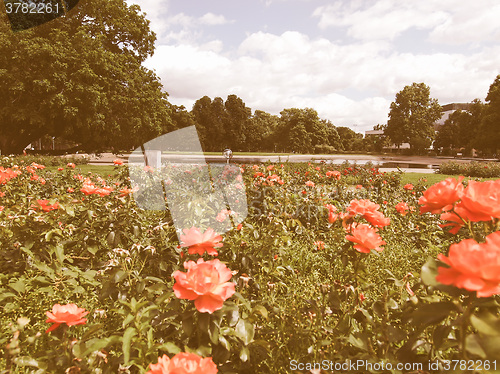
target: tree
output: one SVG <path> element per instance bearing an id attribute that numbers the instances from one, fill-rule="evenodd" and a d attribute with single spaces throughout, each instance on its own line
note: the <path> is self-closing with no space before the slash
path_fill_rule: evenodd
<path id="1" fill-rule="evenodd" d="M 317 146 L 329 145 L 330 137 L 335 141 L 335 136 L 334 132 L 328 129 L 329 124 L 323 121 L 318 117 L 318 113 L 314 109 L 308 108 L 303 109 L 291 108 L 282 111 L 278 127 L 275 134 L 275 138 L 281 150 L 286 151 L 292 151 L 304 153 L 313 152 Z"/>
<path id="2" fill-rule="evenodd" d="M 343 147 L 341 141 L 340 136 L 335 126 L 328 120 L 321 120 L 326 132 L 327 145 L 334 148 L 336 150 L 343 150 Z"/>
<path id="3" fill-rule="evenodd" d="M 225 126 L 225 130 L 226 140 L 228 147 L 237 151 L 242 151 L 246 141 L 246 135 L 245 130 L 249 123 L 251 116 L 251 109 L 246 106 L 242 99 L 233 94 L 228 96 L 224 105 L 227 114 Z"/>
<path id="4" fill-rule="evenodd" d="M 430 99 L 430 88 L 423 83 L 414 83 L 410 86 L 405 86 L 403 90 L 396 94 L 395 102 L 391 103 L 389 115 L 389 120 L 384 134 L 388 136 L 392 142 L 399 146 L 407 141 L 414 152 L 420 152 L 430 146 L 435 135 L 434 130 L 434 124 L 441 116 L 441 108 L 436 99 Z"/>
<path id="5" fill-rule="evenodd" d="M 486 103 L 475 143 L 478 148 L 479 149 L 487 153 L 494 154 L 498 154 L 498 150 L 500 149 L 500 75 L 498 75 L 490 87 L 486 99 Z"/>
<path id="6" fill-rule="evenodd" d="M 201 145 L 204 151 L 221 151 L 225 148 L 230 147 L 230 140 L 227 135 L 226 132 L 229 122 L 228 115 L 226 111 L 223 99 L 219 97 L 217 97 L 212 101 L 207 95 L 196 101 L 191 112 L 194 118 L 200 138 Z"/>
<path id="7" fill-rule="evenodd" d="M 434 148 L 437 149 L 443 148 L 451 151 L 459 146 L 458 125 L 456 122 L 458 120 L 463 120 L 463 116 L 457 111 L 452 113 L 448 119 L 445 122 L 439 129 L 434 142 Z M 458 112 L 458 116 L 454 114 Z"/>
<path id="8" fill-rule="evenodd" d="M 251 119 L 247 124 L 244 130 L 246 138 L 244 151 L 275 151 L 275 146 L 276 142 L 274 136 L 278 125 L 279 117 L 260 110 L 255 110 L 255 111 Z"/>
<path id="9" fill-rule="evenodd" d="M 363 149 L 363 135 L 355 132 L 349 127 L 342 126 L 340 127 L 335 127 L 340 137 L 340 140 L 342 145 L 342 149 L 346 151 L 361 150 Z"/>
<path id="10" fill-rule="evenodd" d="M 155 74 L 140 64 L 154 52 L 155 34 L 149 29 L 149 23 L 137 5 L 128 6 L 124 0 L 84 0 L 68 14 L 38 27 L 15 33 L 10 30 L 4 14 L 0 14 L 0 149 L 3 154 L 20 153 L 30 143 L 45 135 L 58 136 L 80 143 L 82 149 L 93 151 L 111 147 L 129 149 L 173 129 L 166 93 L 162 92 L 162 85 Z"/>

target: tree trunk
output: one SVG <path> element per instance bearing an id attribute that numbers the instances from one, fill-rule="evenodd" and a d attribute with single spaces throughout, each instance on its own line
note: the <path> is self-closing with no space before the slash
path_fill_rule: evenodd
<path id="1" fill-rule="evenodd" d="M 24 135 L 11 136 L 2 134 L 0 137 L 0 149 L 1 155 L 21 154 L 26 147 L 34 140 L 37 138 L 35 137 L 27 137 Z"/>

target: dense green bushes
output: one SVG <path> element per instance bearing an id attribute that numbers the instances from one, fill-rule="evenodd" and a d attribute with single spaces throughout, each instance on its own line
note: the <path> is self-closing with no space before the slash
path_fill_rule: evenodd
<path id="1" fill-rule="evenodd" d="M 442 174 L 457 175 L 461 175 L 465 176 L 486 178 L 491 177 L 500 177 L 500 162 L 473 162 L 467 163 L 451 161 L 441 164 L 439 167 L 438 172 Z"/>
<path id="2" fill-rule="evenodd" d="M 0 156 L 0 166 L 5 167 L 11 167 L 15 165 L 22 166 L 26 166 L 35 163 L 40 164 L 46 166 L 65 166 L 69 163 L 72 163 L 76 165 L 88 164 L 89 161 L 87 157 L 81 156 L 51 156 L 31 155 L 27 155 L 19 156 L 12 156 L 8 157 L 4 156 Z"/>

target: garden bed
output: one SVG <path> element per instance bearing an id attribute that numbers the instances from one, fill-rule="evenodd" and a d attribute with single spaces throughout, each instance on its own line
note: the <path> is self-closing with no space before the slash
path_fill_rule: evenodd
<path id="1" fill-rule="evenodd" d="M 39 164 L 5 160 L 0 173 L 0 373 L 140 373 L 177 364 L 172 357 L 194 360 L 208 373 L 216 367 L 219 373 L 362 372 L 463 372 L 463 367 L 451 364 L 481 366 L 481 373 L 499 370 L 500 344 L 498 277 L 500 267 L 493 254 L 500 254 L 498 182 L 444 181 L 437 195 L 423 178 L 415 183 L 401 183 L 402 173 L 380 173 L 376 168 L 347 165 L 303 164 L 276 164 L 240 165 L 242 179 L 237 181 L 246 193 L 248 211 L 244 220 L 238 221 L 238 212 L 212 211 L 216 220 L 233 228 L 220 236 L 201 225 L 193 228 L 191 218 L 211 210 L 210 199 L 192 201 L 184 186 L 201 182 L 204 167 L 169 170 L 184 182 L 176 192 L 180 202 L 185 201 L 186 220 L 182 228 L 169 211 L 142 210 L 138 204 L 127 166 L 118 164 L 105 176 L 82 172 L 74 163 L 49 169 Z M 450 247 L 472 245 L 464 239 L 478 241 L 486 257 L 471 257 L 462 283 L 443 278 L 446 256 L 454 257 Z M 494 199 L 489 208 L 461 197 L 466 183 L 475 199 Z M 456 212 L 465 218 L 465 224 L 449 211 L 462 198 Z M 335 364 L 359 361 L 362 366 L 337 368 Z M 155 170 L 144 170 L 147 180 Z M 490 270 L 481 276 L 480 266 Z M 435 281 L 439 271 L 442 283 Z"/>

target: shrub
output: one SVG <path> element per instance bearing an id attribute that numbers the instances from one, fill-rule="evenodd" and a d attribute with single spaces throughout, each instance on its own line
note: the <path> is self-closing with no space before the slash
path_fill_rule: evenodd
<path id="1" fill-rule="evenodd" d="M 454 175 L 461 175 L 465 176 L 474 177 L 486 178 L 493 177 L 493 178 L 500 177 L 500 162 L 478 162 L 474 161 L 469 163 L 458 162 L 454 161 L 449 161 L 451 162 L 446 162 L 440 165 L 437 173 L 443 174 Z"/>

